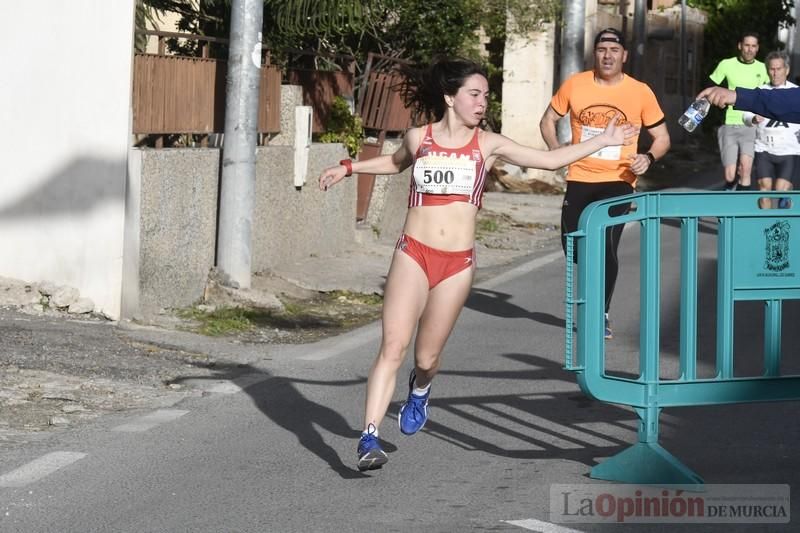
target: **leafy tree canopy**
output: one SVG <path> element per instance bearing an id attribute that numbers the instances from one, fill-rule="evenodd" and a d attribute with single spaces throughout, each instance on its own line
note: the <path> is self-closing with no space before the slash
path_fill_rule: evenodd
<path id="1" fill-rule="evenodd" d="M 489 114 L 492 127 L 499 128 L 504 43 L 508 29 L 522 33 L 538 30 L 543 22 L 555 20 L 563 0 L 264 0 L 262 39 L 274 62 L 300 68 L 333 69 L 343 68 L 341 55 L 352 56 L 357 73 L 363 67 L 370 52 L 385 56 L 423 64 L 440 54 L 466 56 L 486 64 L 492 95 Z M 137 25 L 143 28 L 146 20 L 157 21 L 159 12 L 170 11 L 180 15 L 179 31 L 201 35 L 228 38 L 230 25 L 231 0 L 137 0 Z M 172 40 L 167 43 L 171 51 L 184 55 L 197 55 L 197 43 Z M 211 44 L 211 57 L 227 58 L 226 48 L 217 44 Z M 480 52 L 479 33 L 481 29 L 488 40 L 484 50 L 488 51 L 488 57 Z M 296 50 L 311 51 L 317 56 L 295 54 Z"/>
<path id="2" fill-rule="evenodd" d="M 554 19 L 561 2 L 557 0 L 374 0 L 367 2 L 360 0 L 264 0 L 263 41 L 281 61 L 285 49 L 301 49 L 324 53 L 352 54 L 361 65 L 368 52 L 423 62 L 438 54 L 473 55 L 477 42 L 477 31 L 481 26 L 490 39 L 501 40 L 505 38 L 507 13 L 511 14 L 519 31 L 535 30 L 541 22 Z M 207 36 L 228 37 L 231 0 L 137 0 L 140 28 L 146 19 L 156 20 L 159 12 L 170 11 L 181 15 L 178 30 Z M 172 42 L 171 47 L 176 52 L 189 53 L 187 46 Z M 219 49 L 216 56 L 225 57 Z"/>
<path id="3" fill-rule="evenodd" d="M 701 9 L 707 13 L 708 21 L 704 31 L 704 47 L 705 69 L 709 74 L 721 59 L 738 55 L 737 45 L 743 33 L 749 31 L 756 32 L 760 37 L 759 59 L 763 59 L 767 52 L 783 48 L 778 38 L 778 30 L 795 23 L 791 15 L 792 0 L 689 0 L 689 5 Z"/>

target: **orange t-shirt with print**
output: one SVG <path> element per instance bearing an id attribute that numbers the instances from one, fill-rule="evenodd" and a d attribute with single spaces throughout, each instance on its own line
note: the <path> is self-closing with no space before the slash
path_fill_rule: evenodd
<path id="1" fill-rule="evenodd" d="M 612 85 L 602 85 L 595 82 L 593 71 L 586 71 L 574 75 L 567 79 L 552 98 L 550 104 L 557 114 L 564 116 L 569 110 L 573 144 L 601 134 L 614 114 L 620 113 L 619 125 L 629 123 L 645 129 L 656 126 L 664 121 L 664 114 L 649 86 L 625 74 L 619 83 Z M 628 145 L 606 147 L 570 165 L 567 180 L 593 183 L 615 181 L 625 181 L 635 186 L 636 177 L 630 169 L 630 156 L 636 153 L 638 136 Z"/>

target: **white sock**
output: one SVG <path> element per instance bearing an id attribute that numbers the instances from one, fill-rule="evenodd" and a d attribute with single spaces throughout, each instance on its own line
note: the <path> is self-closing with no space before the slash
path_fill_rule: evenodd
<path id="1" fill-rule="evenodd" d="M 362 431 L 362 436 L 365 435 L 373 435 L 378 438 L 379 432 L 377 428 L 374 424 L 371 423 L 367 425 L 367 428 Z"/>
<path id="2" fill-rule="evenodd" d="M 421 397 L 426 395 L 430 389 L 431 383 L 428 383 L 428 385 L 422 388 L 416 387 L 413 389 L 412 394 L 416 396 Z"/>

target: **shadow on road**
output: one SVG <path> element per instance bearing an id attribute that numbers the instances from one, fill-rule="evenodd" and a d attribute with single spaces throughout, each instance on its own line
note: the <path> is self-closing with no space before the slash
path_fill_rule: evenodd
<path id="1" fill-rule="evenodd" d="M 597 402 L 574 392 L 532 394 L 487 394 L 466 396 L 434 397 L 430 404 L 433 414 L 424 431 L 461 449 L 517 459 L 565 459 L 593 466 L 596 458 L 614 454 L 630 444 L 588 427 L 598 424 L 607 424 L 630 431 L 633 414 L 631 410 Z M 342 458 L 328 442 L 335 437 L 346 439 L 354 446 L 361 430 L 352 427 L 342 415 L 326 405 L 311 400 L 300 391 L 300 387 L 364 387 L 365 378 L 333 381 L 311 380 L 273 376 L 249 386 L 242 380 L 242 389 L 271 421 L 295 435 L 299 444 L 327 464 L 344 479 L 370 478 L 369 474 L 358 472 L 355 468 L 355 456 Z M 442 371 L 441 379 L 453 376 L 485 380 L 566 381 L 571 382 L 575 379 L 558 365 L 542 357 L 529 354 L 504 354 L 499 357 L 531 365 L 531 370 L 477 371 Z M 229 365 L 217 364 L 214 375 L 201 379 L 234 381 L 265 373 L 251 366 L 236 364 Z M 462 421 L 450 425 L 437 421 L 437 411 L 458 417 Z M 382 435 L 382 441 L 387 452 L 393 452 L 398 449 Z M 176 383 L 198 380 L 193 376 L 184 376 L 172 381 Z M 389 417 L 396 416 L 398 406 L 395 402 L 390 408 Z M 514 448 L 504 445 L 510 438 L 514 441 Z"/>
<path id="2" fill-rule="evenodd" d="M 512 295 L 506 293 L 474 287 L 473 288 L 466 302 L 465 307 L 488 315 L 506 318 L 527 318 L 548 325 L 564 328 L 566 323 L 563 318 L 557 317 L 552 314 L 532 311 L 527 310 L 510 302 Z"/>
<path id="3" fill-rule="evenodd" d="M 634 413 L 629 409 L 595 401 L 579 392 L 538 392 L 534 390 L 528 394 L 510 394 L 436 398 L 431 400 L 431 408 L 445 411 L 479 427 L 483 430 L 469 434 L 439 423 L 433 417 L 426 426 L 426 431 L 465 450 L 477 450 L 499 456 L 523 459 L 562 459 L 579 462 L 588 466 L 596 464 L 595 458 L 613 455 L 632 443 L 608 435 L 590 427 L 600 424 L 610 425 L 632 431 L 631 420 L 635 419 Z M 442 371 L 443 376 L 458 376 L 482 379 L 521 380 L 532 382 L 560 382 L 575 383 L 573 375 L 545 357 L 520 353 L 506 353 L 500 357 L 531 365 L 531 370 L 487 371 Z M 512 439 L 526 443 L 526 448 L 507 448 L 481 436 L 487 434 L 487 430 L 502 436 L 501 440 Z"/>
<path id="4" fill-rule="evenodd" d="M 250 396 L 256 406 L 272 421 L 295 435 L 299 444 L 324 461 L 344 479 L 368 478 L 369 476 L 354 469 L 355 450 L 353 450 L 353 460 L 345 463 L 334 448 L 327 443 L 322 432 L 347 439 L 355 443 L 360 434 L 360 430 L 350 426 L 344 417 L 331 408 L 307 399 L 298 389 L 298 384 L 325 387 L 350 387 L 364 384 L 366 380 L 360 379 L 337 381 L 316 381 L 274 376 L 249 386 L 243 386 L 243 391 Z M 235 381 L 243 376 L 262 374 L 264 372 L 248 365 L 234 365 L 216 364 L 214 376 L 201 378 L 215 381 L 222 380 Z M 171 384 L 198 380 L 193 376 L 185 376 L 171 381 Z M 382 439 L 387 452 L 395 451 L 396 447 Z"/>

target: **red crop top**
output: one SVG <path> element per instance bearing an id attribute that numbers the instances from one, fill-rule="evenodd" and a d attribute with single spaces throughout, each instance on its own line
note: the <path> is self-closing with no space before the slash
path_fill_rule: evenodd
<path id="1" fill-rule="evenodd" d="M 430 123 L 426 129 L 424 138 L 415 154 L 410 185 L 408 207 L 445 205 L 454 202 L 467 202 L 481 208 L 486 175 L 485 161 L 481 153 L 478 141 L 479 130 L 475 127 L 475 134 L 467 145 L 460 148 L 448 148 L 440 146 L 434 141 Z"/>

